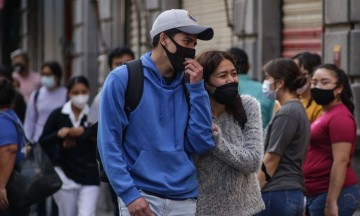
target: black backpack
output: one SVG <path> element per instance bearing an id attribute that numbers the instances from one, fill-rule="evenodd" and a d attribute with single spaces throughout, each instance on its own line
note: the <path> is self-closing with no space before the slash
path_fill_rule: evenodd
<path id="1" fill-rule="evenodd" d="M 141 59 L 133 60 L 125 63 L 127 67 L 128 75 L 128 81 L 127 86 L 125 92 L 125 103 L 124 110 L 127 116 L 134 110 L 135 110 L 141 99 L 143 91 L 144 83 L 144 76 L 143 67 Z M 103 168 L 99 153 L 97 148 L 96 156 L 98 164 L 100 181 L 105 182 L 109 182 L 108 178 Z M 182 82 L 184 86 L 184 91 L 189 110 L 190 109 L 189 100 L 189 93 L 185 85 L 184 79 Z M 91 126 L 92 130 L 92 136 L 95 140 L 97 136 L 98 123 Z M 126 128 L 123 131 L 123 141 L 125 136 Z"/>
<path id="2" fill-rule="evenodd" d="M 125 92 L 125 103 L 124 110 L 127 116 L 136 108 L 139 103 L 142 96 L 144 79 L 143 68 L 141 59 L 136 59 L 125 63 L 127 67 L 128 75 L 128 81 L 127 86 Z M 96 151 L 96 155 L 98 164 L 99 174 L 100 181 L 105 182 L 109 182 L 108 178 L 104 170 L 99 153 L 97 148 Z M 91 126 L 92 130 L 92 136 L 95 140 L 97 136 L 98 122 L 97 122 Z M 125 130 L 122 132 L 125 133 Z"/>

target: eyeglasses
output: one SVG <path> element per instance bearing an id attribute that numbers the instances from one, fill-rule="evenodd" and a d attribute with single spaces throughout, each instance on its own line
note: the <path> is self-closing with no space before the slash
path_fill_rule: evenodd
<path id="1" fill-rule="evenodd" d="M 311 81 L 311 86 L 312 88 L 319 87 L 317 88 L 325 89 L 333 85 L 337 85 L 339 83 L 334 82 L 336 83 L 331 83 L 330 81 L 326 81 L 318 82 L 314 80 Z"/>

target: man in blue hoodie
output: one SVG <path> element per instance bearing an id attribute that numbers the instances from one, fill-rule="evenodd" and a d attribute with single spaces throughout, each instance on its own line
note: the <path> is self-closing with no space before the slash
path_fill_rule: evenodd
<path id="1" fill-rule="evenodd" d="M 210 104 L 208 95 L 204 87 L 203 70 L 199 63 L 194 59 L 197 40 L 210 40 L 214 33 L 212 28 L 199 26 L 193 16 L 187 10 L 174 9 L 165 11 L 158 16 L 153 24 L 150 34 L 153 41 L 154 50 L 141 57 L 144 73 L 144 84 L 143 95 L 136 109 L 127 116 L 124 111 L 125 93 L 128 80 L 127 66 L 118 67 L 110 73 L 104 84 L 100 106 L 98 138 L 98 146 L 101 159 L 110 182 L 115 192 L 120 198 L 120 207 L 121 215 L 129 215 L 133 216 L 142 215 L 195 215 L 198 185 L 195 167 L 191 158 L 191 154 L 202 154 L 214 148 Z M 185 95 L 184 87 L 189 94 L 189 100 Z M 186 80 L 185 86 L 182 79 Z"/>

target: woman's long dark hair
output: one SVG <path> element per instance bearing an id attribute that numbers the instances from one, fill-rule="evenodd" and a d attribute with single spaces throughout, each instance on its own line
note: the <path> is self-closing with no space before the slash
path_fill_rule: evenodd
<path id="1" fill-rule="evenodd" d="M 208 51 L 204 52 L 197 57 L 197 61 L 202 65 L 203 69 L 203 75 L 205 82 L 208 82 L 209 80 L 210 75 L 213 73 L 223 60 L 228 60 L 232 62 L 235 66 L 235 63 L 231 55 L 226 52 L 222 51 L 214 50 L 210 50 L 212 51 Z M 245 128 L 244 127 L 247 121 L 247 117 L 244 109 L 240 95 L 237 95 L 237 96 L 233 104 L 224 106 L 226 107 L 226 112 L 232 115 L 233 116 L 235 121 L 237 121 L 241 128 Z"/>
<path id="2" fill-rule="evenodd" d="M 353 115 L 354 113 L 354 109 L 355 107 L 353 101 L 353 96 L 349 80 L 344 70 L 341 69 L 336 66 L 337 65 L 331 64 L 323 64 L 316 68 L 316 70 L 321 69 L 326 69 L 330 71 L 334 74 L 337 79 L 337 86 L 343 86 L 343 89 L 340 96 L 342 102 L 348 109 Z"/>

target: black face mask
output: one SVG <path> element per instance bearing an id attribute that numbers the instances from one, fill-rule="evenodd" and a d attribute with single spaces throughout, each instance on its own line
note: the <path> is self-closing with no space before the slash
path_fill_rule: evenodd
<path id="1" fill-rule="evenodd" d="M 172 38 L 168 36 L 176 46 L 176 52 L 174 53 L 169 52 L 167 48 L 163 45 L 161 44 L 165 51 L 172 66 L 173 70 L 175 73 L 182 72 L 185 70 L 185 65 L 183 64 L 185 60 L 185 58 L 189 58 L 194 59 L 195 57 L 195 49 L 189 48 L 184 47 L 180 45 Z"/>
<path id="2" fill-rule="evenodd" d="M 20 72 L 20 73 L 24 71 L 25 67 L 24 65 L 20 63 L 17 63 L 13 65 L 13 71 L 15 71 Z"/>
<path id="3" fill-rule="evenodd" d="M 216 87 L 215 92 L 214 90 L 213 96 L 217 102 L 221 103 L 226 105 L 233 104 L 238 94 L 238 83 L 236 82 L 232 82 L 227 84 L 226 84 Z M 215 86 L 209 83 L 211 85 L 215 87 Z"/>
<path id="4" fill-rule="evenodd" d="M 320 105 L 326 105 L 332 102 L 335 98 L 334 92 L 333 92 L 335 88 L 327 90 L 328 89 L 311 88 L 311 95 L 315 102 Z"/>

